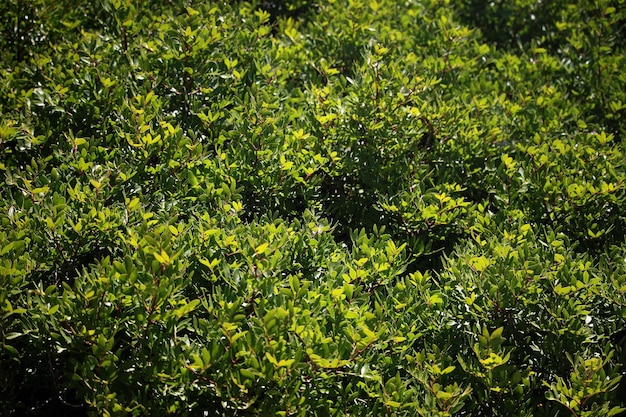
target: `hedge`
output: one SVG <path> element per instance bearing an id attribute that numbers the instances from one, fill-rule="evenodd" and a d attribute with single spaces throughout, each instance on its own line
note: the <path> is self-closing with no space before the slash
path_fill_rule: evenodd
<path id="1" fill-rule="evenodd" d="M 155 1 L 107 0 L 88 1 L 10 0 L 0 5 L 0 236 L 0 408 L 9 416 L 179 416 L 611 416 L 626 412 L 626 164 L 624 144 L 626 103 L 625 9 L 623 0 L 480 1 L 424 0 Z"/>

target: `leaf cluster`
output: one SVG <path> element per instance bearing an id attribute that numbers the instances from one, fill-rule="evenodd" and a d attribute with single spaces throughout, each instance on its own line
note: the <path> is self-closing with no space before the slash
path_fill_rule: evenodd
<path id="1" fill-rule="evenodd" d="M 0 150 L 0 406 L 9 415 L 26 415 L 405 416 L 611 416 L 624 412 L 626 385 L 621 379 L 626 365 L 626 209 L 624 9 L 622 0 L 484 2 L 363 0 L 218 2 L 101 0 L 86 1 L 11 0 L 0 5 Z"/>

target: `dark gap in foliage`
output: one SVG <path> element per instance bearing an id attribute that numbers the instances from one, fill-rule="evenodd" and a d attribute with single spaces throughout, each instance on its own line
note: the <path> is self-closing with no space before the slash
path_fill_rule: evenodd
<path id="1" fill-rule="evenodd" d="M 550 41 L 556 29 L 556 24 L 561 8 L 565 6 L 561 0 L 549 0 L 528 2 L 504 0 L 469 0 L 461 3 L 458 7 L 461 19 L 467 26 L 479 28 L 486 40 L 500 48 L 515 50 L 520 50 L 533 42 L 542 41 L 542 39 Z M 557 44 L 551 46 L 556 49 Z"/>
<path id="2" fill-rule="evenodd" d="M 557 230 L 567 236 L 571 242 L 576 242 L 573 246 L 575 252 L 590 255 L 596 259 L 608 251 L 617 242 L 622 242 L 626 233 L 626 219 L 620 212 L 619 206 L 611 203 L 599 207 L 595 206 L 596 202 L 574 208 L 571 210 L 550 214 L 553 209 L 549 209 L 530 199 L 521 206 L 542 208 L 528 213 L 531 222 L 546 227 Z M 595 237 L 590 235 L 589 225 L 594 225 L 597 230 L 603 230 L 602 235 Z"/>
<path id="3" fill-rule="evenodd" d="M 616 222 L 612 219 L 606 219 L 611 223 L 600 223 L 599 226 L 600 229 L 608 230 L 608 232 L 598 238 L 593 238 L 586 233 L 583 237 L 576 235 L 572 236 L 572 239 L 577 239 L 578 243 L 575 248 L 578 253 L 588 253 L 596 258 L 604 253 L 616 242 L 620 242 L 626 235 L 626 219 L 620 219 Z"/>
<path id="4" fill-rule="evenodd" d="M 621 404 L 626 404 L 626 326 L 611 335 L 610 339 L 612 345 L 616 350 L 616 358 L 620 366 L 622 378 L 615 392 L 613 404 L 618 407 Z M 619 416 L 626 416 L 626 411 L 617 415 Z"/>
<path id="5" fill-rule="evenodd" d="M 12 417 L 47 417 L 51 416 L 60 417 L 85 417 L 89 415 L 89 411 L 86 406 L 79 403 L 80 399 L 75 397 L 76 393 L 71 393 L 67 391 L 61 393 L 53 391 L 42 390 L 33 392 L 21 402 L 28 405 L 26 410 L 19 410 L 14 413 Z"/>
<path id="6" fill-rule="evenodd" d="M 417 271 L 424 272 L 430 271 L 434 273 L 441 272 L 445 265 L 445 259 L 453 254 L 457 244 L 461 243 L 466 236 L 456 233 L 451 232 L 446 234 L 444 239 L 437 238 L 430 241 L 431 245 L 429 250 L 426 254 L 422 254 L 417 250 L 418 256 L 408 264 L 407 272 L 413 272 Z M 408 242 L 409 251 L 408 253 L 411 257 L 411 239 Z M 437 236 L 434 231 L 431 236 Z"/>
<path id="7" fill-rule="evenodd" d="M 380 213 L 375 210 L 374 207 L 376 200 L 375 191 L 366 186 L 355 175 L 345 174 L 339 177 L 332 177 L 329 175 L 325 175 L 320 188 L 320 200 L 325 213 L 329 213 L 331 218 L 337 225 L 335 233 L 336 238 L 341 242 L 345 242 L 349 241 L 350 230 L 365 228 L 368 231 L 374 224 L 378 224 L 380 219 Z"/>
<path id="8" fill-rule="evenodd" d="M 278 196 L 263 190 L 256 189 L 254 184 L 251 180 L 242 179 L 237 184 L 242 187 L 241 193 L 241 200 L 245 208 L 245 210 L 241 218 L 248 223 L 252 222 L 269 213 L 276 213 L 276 216 L 288 220 L 292 220 L 301 217 L 304 212 L 308 207 L 308 199 L 300 190 L 296 189 L 292 190 L 289 196 Z"/>
<path id="9" fill-rule="evenodd" d="M 259 7 L 269 13 L 271 17 L 269 22 L 274 23 L 281 18 L 306 19 L 314 6 L 313 2 L 309 0 L 256 0 L 258 1 L 252 4 Z"/>
<path id="10" fill-rule="evenodd" d="M 69 368 L 67 355 L 41 351 L 36 355 L 22 356 L 20 363 L 12 361 L 3 354 L 0 358 L 3 367 L 2 371 L 12 376 L 13 380 L 3 381 L 4 387 L 0 388 L 0 396 L 7 396 L 13 399 L 13 411 L 9 416 L 16 417 L 40 417 L 55 416 L 78 417 L 86 416 L 88 411 L 86 406 L 78 395 L 76 389 L 67 389 L 62 387 L 63 374 Z M 14 343 L 15 347 L 26 352 L 33 348 L 24 343 Z"/>
<path id="11" fill-rule="evenodd" d="M 111 257 L 113 253 L 108 247 L 97 247 L 87 251 L 78 253 L 68 258 L 63 260 L 61 264 L 55 265 L 51 269 L 34 271 L 32 275 L 32 282 L 37 283 L 42 283 L 45 287 L 51 285 L 56 285 L 60 287 L 63 282 L 72 286 L 75 280 L 85 268 L 95 264 L 99 261 L 107 257 Z"/>

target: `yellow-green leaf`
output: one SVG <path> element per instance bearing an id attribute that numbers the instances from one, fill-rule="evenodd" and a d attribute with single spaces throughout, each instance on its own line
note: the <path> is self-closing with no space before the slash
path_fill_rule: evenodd
<path id="1" fill-rule="evenodd" d="M 269 245 L 268 243 L 264 243 L 256 247 L 255 252 L 258 255 L 265 253 Z"/>

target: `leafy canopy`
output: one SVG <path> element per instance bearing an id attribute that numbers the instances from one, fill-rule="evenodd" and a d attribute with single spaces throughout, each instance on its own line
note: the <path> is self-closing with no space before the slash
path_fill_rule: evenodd
<path id="1" fill-rule="evenodd" d="M 537 1 L 366 0 L 221 2 L 100 0 L 96 1 L 9 0 L 0 5 L 0 236 L 0 406 L 10 415 L 398 416 L 610 416 L 625 411 L 626 383 L 620 379 L 626 365 L 626 178 L 624 146 L 626 95 L 623 0 Z"/>

